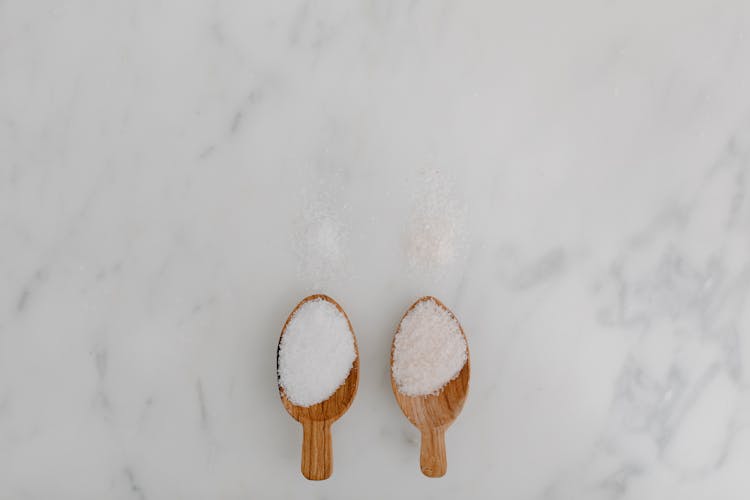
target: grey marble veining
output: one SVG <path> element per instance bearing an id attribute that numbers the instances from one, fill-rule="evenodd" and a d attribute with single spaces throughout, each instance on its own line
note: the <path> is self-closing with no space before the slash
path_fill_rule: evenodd
<path id="1" fill-rule="evenodd" d="M 0 499 L 262 499 L 503 498 L 541 500 L 747 499 L 750 495 L 750 307 L 750 92 L 750 4 L 741 0 L 636 2 L 279 2 L 197 1 L 121 2 L 4 0 L 0 7 Z M 356 331 L 361 357 L 361 388 L 351 409 L 334 427 L 334 477 L 312 484 L 299 474 L 301 430 L 279 403 L 275 377 L 275 348 L 282 323 L 293 306 L 317 284 L 301 271 L 294 235 L 311 200 L 323 200 L 348 232 L 341 269 L 323 288 L 345 307 Z M 435 294 L 456 312 L 467 333 L 472 361 L 471 393 L 460 419 L 447 433 L 449 472 L 441 481 L 422 478 L 418 466 L 419 435 L 402 416 L 391 394 L 388 365 L 391 336 L 401 314 L 417 295 Z M 448 272 L 433 278 L 410 271 L 403 245 L 421 168 L 437 168 L 455 180 L 456 194 L 467 207 L 466 248 Z"/>

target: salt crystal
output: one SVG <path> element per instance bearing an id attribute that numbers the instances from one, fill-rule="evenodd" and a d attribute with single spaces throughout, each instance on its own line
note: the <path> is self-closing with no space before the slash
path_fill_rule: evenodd
<path id="1" fill-rule="evenodd" d="M 457 319 L 446 309 L 430 297 L 417 303 L 402 320 L 395 336 L 392 371 L 399 392 L 411 396 L 435 394 L 444 386 L 458 375 L 468 358 L 466 340 L 462 333 Z"/>
<path id="2" fill-rule="evenodd" d="M 287 398 L 295 405 L 306 407 L 325 401 L 344 383 L 350 372 L 356 357 L 353 335 L 346 318 L 335 305 L 325 299 L 315 299 L 303 303 L 296 311 L 286 326 L 279 345 L 278 366 L 279 383 L 284 390 Z"/>

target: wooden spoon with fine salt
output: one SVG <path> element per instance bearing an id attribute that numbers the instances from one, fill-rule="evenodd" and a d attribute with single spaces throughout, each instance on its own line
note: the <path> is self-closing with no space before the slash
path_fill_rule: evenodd
<path id="1" fill-rule="evenodd" d="M 351 405 L 357 392 L 359 376 L 359 358 L 356 340 L 351 323 L 343 308 L 333 299 L 325 295 L 319 294 L 309 296 L 302 300 L 289 315 L 282 329 L 277 350 L 277 371 L 281 341 L 292 318 L 301 306 L 310 301 L 322 299 L 333 305 L 345 318 L 354 343 L 355 357 L 353 364 L 349 373 L 343 384 L 325 401 L 306 407 L 293 404 L 287 397 L 279 380 L 278 386 L 281 400 L 288 413 L 303 426 L 303 436 L 301 470 L 304 477 L 310 480 L 324 480 L 331 476 L 333 468 L 333 460 L 331 430 L 331 424 L 343 415 Z"/>
<path id="2" fill-rule="evenodd" d="M 396 336 L 394 335 L 391 352 L 391 378 L 392 388 L 396 399 L 402 411 L 409 421 L 418 428 L 421 434 L 420 467 L 425 476 L 437 478 L 443 476 L 447 470 L 447 463 L 445 443 L 445 431 L 453 423 L 460 413 L 467 396 L 470 374 L 470 365 L 468 343 L 466 345 L 466 361 L 457 376 L 450 381 L 435 394 L 423 396 L 410 396 L 400 392 L 393 374 L 393 360 Z M 444 304 L 434 297 L 427 296 L 419 299 L 404 314 L 402 321 L 420 303 L 426 301 L 433 301 L 456 321 L 462 336 L 466 338 L 462 328 L 455 316 Z"/>

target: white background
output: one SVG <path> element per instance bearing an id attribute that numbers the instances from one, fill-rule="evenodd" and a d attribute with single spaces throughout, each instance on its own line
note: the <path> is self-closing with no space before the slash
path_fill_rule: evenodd
<path id="1" fill-rule="evenodd" d="M 0 2 L 0 499 L 10 499 L 522 499 L 746 499 L 750 494 L 750 312 L 746 304 L 750 283 L 750 5 L 745 1 L 326 1 L 320 2 L 7 0 Z M 275 343 L 286 315 L 313 287 L 299 272 L 293 243 L 295 226 L 309 196 L 328 196 L 349 231 L 344 270 L 323 289 L 341 303 L 354 324 L 361 354 L 361 387 L 352 408 L 333 428 L 335 471 L 330 481 L 310 484 L 299 473 L 301 430 L 279 403 L 275 377 Z M 438 481 L 420 476 L 417 433 L 401 415 L 390 389 L 387 359 L 393 330 L 406 307 L 424 293 L 435 294 L 456 312 L 467 333 L 472 359 L 471 392 L 463 413 L 447 435 L 449 473 Z M 436 167 L 455 180 L 457 196 L 468 205 L 467 244 L 463 258 L 438 280 L 410 274 L 404 252 L 404 234 L 420 169 Z"/>

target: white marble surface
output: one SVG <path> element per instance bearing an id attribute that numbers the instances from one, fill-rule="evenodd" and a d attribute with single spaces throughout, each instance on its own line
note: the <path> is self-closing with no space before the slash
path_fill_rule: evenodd
<path id="1" fill-rule="evenodd" d="M 0 9 L 0 499 L 491 499 L 747 499 L 750 495 L 750 198 L 750 4 L 744 0 L 460 2 L 330 1 L 326 2 L 2 0 Z M 329 482 L 309 483 L 299 473 L 301 430 L 280 405 L 275 383 L 275 347 L 282 322 L 295 303 L 311 290 L 311 281 L 300 276 L 291 235 L 308 196 L 326 196 L 349 230 L 344 272 L 324 286 L 346 308 L 355 327 L 362 356 L 360 391 L 349 413 L 334 426 L 335 472 Z M 388 356 L 392 332 L 402 311 L 422 293 L 434 293 L 456 311 L 467 332 L 472 354 L 472 389 L 463 414 L 448 433 L 449 472 L 439 481 L 419 474 L 417 433 L 400 414 L 389 387 Z M 437 280 L 409 274 L 403 245 L 414 177 L 425 166 L 450 174 L 469 211 L 467 256 Z"/>

